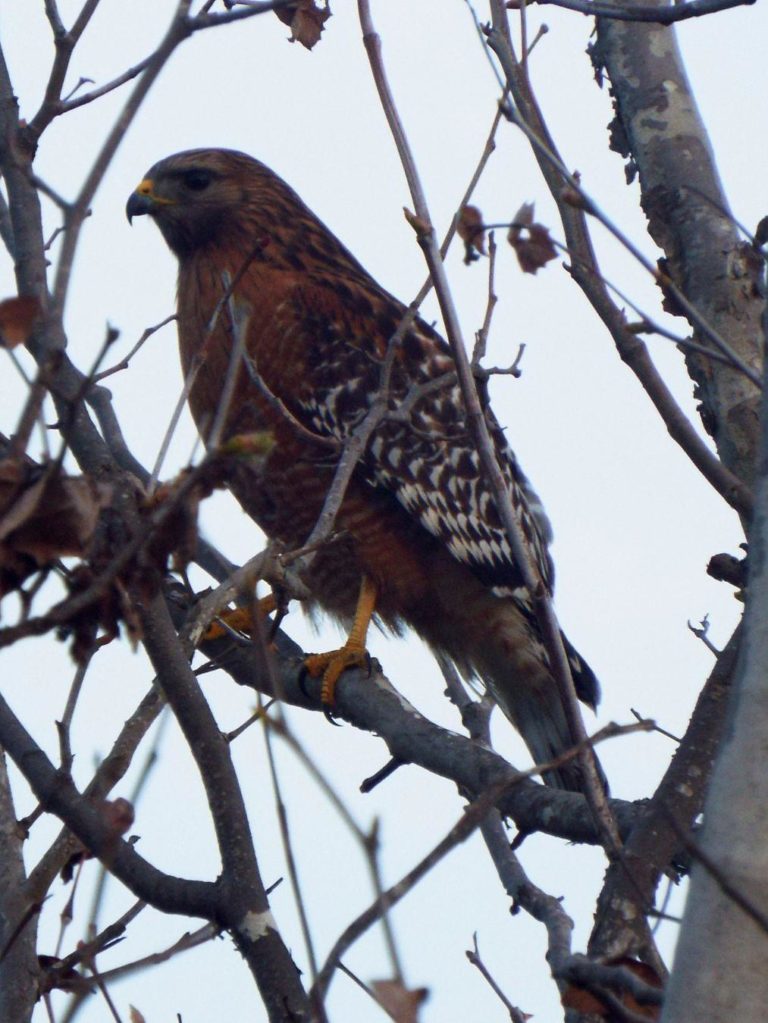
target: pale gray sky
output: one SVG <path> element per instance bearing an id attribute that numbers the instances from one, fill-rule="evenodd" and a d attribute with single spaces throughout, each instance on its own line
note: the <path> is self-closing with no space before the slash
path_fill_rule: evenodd
<path id="1" fill-rule="evenodd" d="M 523 378 L 494 382 L 493 405 L 554 523 L 558 613 L 569 636 L 601 678 L 604 696 L 596 724 L 629 720 L 631 706 L 679 734 L 713 658 L 685 625 L 710 613 L 714 642 L 725 641 L 740 611 L 729 590 L 703 574 L 710 554 L 735 549 L 741 538 L 734 518 L 670 440 L 649 402 L 559 262 L 531 278 L 501 243 L 489 365 L 508 365 L 524 340 Z M 252 153 L 280 173 L 389 290 L 409 302 L 425 279 L 424 259 L 400 210 L 411 201 L 373 86 L 353 3 L 338 0 L 321 44 L 311 53 L 286 42 L 287 30 L 272 14 L 195 37 L 171 59 L 125 140 L 98 194 L 82 237 L 67 316 L 71 356 L 82 369 L 91 365 L 109 322 L 122 332 L 114 357 L 126 352 L 145 328 L 173 312 L 175 262 L 150 222 L 125 223 L 124 202 L 151 163 L 175 151 L 196 146 L 228 146 Z M 505 1019 L 504 1010 L 463 956 L 475 930 L 488 966 L 511 999 L 541 1023 L 558 1018 L 555 989 L 545 974 L 543 930 L 520 914 L 514 918 L 477 835 L 433 872 L 392 915 L 410 984 L 430 987 L 424 1023 Z M 377 0 L 373 9 L 392 86 L 421 171 L 435 223 L 444 231 L 480 155 L 494 112 L 498 88 L 461 0 Z M 735 213 L 751 229 L 766 211 L 766 7 L 757 5 L 679 27 L 689 70 Z M 657 257 L 618 156 L 607 152 L 608 95 L 596 87 L 586 51 L 592 22 L 576 13 L 533 7 L 530 36 L 543 20 L 551 28 L 531 57 L 533 85 L 563 156 L 603 207 L 651 259 Z M 320 716 L 291 712 L 290 721 L 363 825 L 380 816 L 384 878 L 393 882 L 437 842 L 460 814 L 462 803 L 451 785 L 405 768 L 368 797 L 357 793 L 359 781 L 384 763 L 384 744 L 349 727 L 334 730 Z M 347 924 L 371 899 L 365 864 L 333 812 L 290 755 L 281 750 L 280 769 L 320 959 Z M 134 1003 L 150 1022 L 264 1019 L 247 969 L 225 939 L 113 988 L 121 1012 Z M 202 795 L 189 755 L 171 725 L 156 774 L 137 811 L 141 852 L 161 869 L 211 879 L 219 867 Z M 131 449 L 145 464 L 152 464 L 181 386 L 173 327 L 166 327 L 110 385 Z M 175 3 L 166 0 L 104 1 L 71 65 L 70 84 L 83 74 L 101 84 L 146 55 L 162 36 Z M 81 782 L 152 679 L 144 659 L 114 642 L 94 662 L 74 727 Z M 59 645 L 28 641 L 3 654 L 4 692 L 42 744 L 55 753 L 54 717 L 60 717 L 74 668 Z M 43 138 L 37 172 L 63 196 L 73 196 L 127 94 L 123 89 L 56 122 Z M 520 853 L 534 881 L 559 896 L 576 921 L 575 949 L 583 949 L 603 868 L 597 853 L 536 837 Z M 522 137 L 506 123 L 475 199 L 488 221 L 510 220 L 523 201 L 536 201 L 537 216 L 559 236 L 551 203 Z M 32 116 L 53 50 L 40 1 L 3 0 L 0 29 L 23 115 Z M 458 729 L 435 667 L 418 643 L 374 636 L 371 647 L 395 683 L 427 716 Z M 235 747 L 266 883 L 285 873 L 260 733 L 254 728 Z M 649 794 L 673 751 L 667 739 L 644 735 L 614 743 L 600 752 L 615 794 L 629 799 Z M 204 509 L 205 531 L 231 559 L 244 560 L 261 546 L 260 535 L 231 499 L 220 495 Z M 465 268 L 455 245 L 447 264 L 467 337 L 482 323 L 487 285 L 485 261 Z M 656 316 L 656 290 L 627 254 L 596 230 L 604 273 Z M 103 969 L 171 942 L 188 924 L 148 911 L 119 949 L 103 957 Z M 207 676 L 204 685 L 224 729 L 236 726 L 254 702 L 225 678 Z M 351 982 L 338 974 L 329 1001 L 331 1020 L 377 1020 L 381 1015 Z M 678 354 L 666 340 L 650 340 L 658 365 L 694 420 L 691 390 Z M 366 981 L 387 975 L 387 963 L 377 931 L 355 945 L 346 962 Z M 307 966 L 287 881 L 273 896 L 273 911 L 301 967 Z M 0 382 L 0 430 L 11 432 L 23 392 L 7 363 Z M 194 428 L 185 417 L 163 472 L 169 476 L 187 462 L 195 444 Z M 53 952 L 58 913 L 69 892 L 58 887 L 44 910 L 42 951 Z M 326 648 L 334 636 L 314 637 L 296 607 L 285 626 L 306 648 Z M 529 763 L 521 743 L 502 720 L 495 722 L 499 748 L 519 764 Z M 102 918 L 106 922 L 130 904 L 131 896 L 114 884 Z M 13 290 L 11 265 L 0 255 L 0 298 Z M 88 1023 L 108 1018 L 103 1004 L 96 998 L 79 1018 Z M 50 827 L 31 844 L 30 863 L 55 831 Z M 88 908 L 83 891 L 69 944 Z M 80 4 L 61 2 L 68 24 Z M 21 789 L 20 813 L 30 812 L 31 800 Z M 669 927 L 661 943 L 670 950 L 675 932 Z"/>

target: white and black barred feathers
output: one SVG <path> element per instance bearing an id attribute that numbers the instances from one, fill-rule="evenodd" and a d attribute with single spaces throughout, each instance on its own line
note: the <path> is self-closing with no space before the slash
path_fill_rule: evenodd
<path id="1" fill-rule="evenodd" d="M 362 461 L 362 470 L 370 485 L 387 488 L 421 525 L 446 545 L 456 559 L 467 565 L 498 595 L 528 601 L 525 589 L 467 426 L 462 397 L 456 380 L 454 360 L 446 343 L 425 323 L 418 319 L 400 344 L 388 388 L 388 403 L 394 418 L 384 420 L 375 431 Z M 381 390 L 383 357 L 381 342 L 393 336 L 406 309 L 384 292 L 363 295 L 349 289 L 350 313 L 329 323 L 311 311 L 326 304 L 317 300 L 325 284 L 315 281 L 294 298 L 306 307 L 292 311 L 305 330 L 313 331 L 311 386 L 301 389 L 297 412 L 312 430 L 344 441 L 360 422 Z M 509 490 L 511 503 L 544 584 L 552 591 L 553 569 L 548 549 L 552 531 L 540 501 L 520 467 L 491 409 L 485 408 L 486 419 Z M 359 327 L 371 319 L 379 329 L 375 338 L 368 337 Z M 340 284 L 333 282 L 334 293 L 338 296 Z M 442 380 L 436 389 L 424 386 Z"/>

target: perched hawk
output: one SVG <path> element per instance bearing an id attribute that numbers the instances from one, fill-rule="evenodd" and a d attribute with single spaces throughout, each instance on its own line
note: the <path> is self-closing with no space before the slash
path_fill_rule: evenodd
<path id="1" fill-rule="evenodd" d="M 345 442 L 381 390 L 383 361 L 406 307 L 384 290 L 282 180 L 263 164 L 239 152 L 201 149 L 173 155 L 155 164 L 128 200 L 127 217 L 150 214 L 179 261 L 178 314 L 181 359 L 185 374 L 198 366 L 188 403 L 204 440 L 210 435 L 227 377 L 238 315 L 246 317 L 244 348 L 235 390 L 226 415 L 223 437 L 268 429 L 276 441 L 263 470 L 240 466 L 230 484 L 234 494 L 267 535 L 294 549 L 303 546 L 320 513 Z M 471 441 L 449 347 L 429 325 L 417 318 L 397 348 L 388 389 L 388 407 L 408 413 L 384 419 L 372 436 L 348 486 L 336 520 L 336 537 L 319 550 L 305 578 L 314 604 L 354 631 L 334 674 L 360 656 L 371 614 L 392 631 L 411 626 L 434 650 L 448 656 L 466 678 L 480 678 L 523 737 L 535 761 L 547 761 L 573 743 L 531 605 Z M 489 409 L 486 418 L 513 507 L 546 586 L 551 590 L 550 527 L 541 505 Z M 593 673 L 566 640 L 579 698 L 594 708 L 600 691 Z M 545 777 L 551 785 L 579 789 L 578 767 L 571 763 Z"/>

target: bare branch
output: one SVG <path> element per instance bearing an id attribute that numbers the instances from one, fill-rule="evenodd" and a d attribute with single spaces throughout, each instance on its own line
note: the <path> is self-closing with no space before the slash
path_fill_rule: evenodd
<path id="1" fill-rule="evenodd" d="M 644 6 L 640 4 L 629 7 L 624 7 L 595 0 L 527 0 L 540 6 L 550 5 L 595 17 L 615 20 L 635 22 L 648 22 L 669 25 L 692 18 L 710 15 L 742 6 L 750 6 L 757 0 L 689 0 L 673 6 Z M 507 2 L 507 7 L 513 8 L 516 4 Z"/>

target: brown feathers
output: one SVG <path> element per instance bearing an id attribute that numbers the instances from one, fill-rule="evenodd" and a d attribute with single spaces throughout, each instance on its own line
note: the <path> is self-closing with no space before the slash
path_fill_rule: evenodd
<path id="1" fill-rule="evenodd" d="M 231 487 L 245 509 L 269 535 L 292 547 L 302 546 L 318 518 L 345 442 L 382 390 L 382 365 L 406 308 L 380 287 L 289 187 L 267 167 L 242 153 L 195 149 L 154 164 L 128 202 L 127 215 L 150 214 L 179 260 L 179 335 L 184 373 L 197 372 L 189 403 L 204 440 L 218 418 L 234 347 L 238 370 L 236 386 L 226 414 L 223 436 L 269 429 L 276 442 L 261 474 L 242 470 Z M 464 675 L 480 675 L 525 737 L 535 757 L 546 759 L 571 743 L 531 606 L 467 430 L 450 349 L 434 330 L 417 317 L 398 345 L 385 397 L 392 414 L 378 426 L 356 468 L 335 522 L 339 537 L 319 551 L 306 581 L 317 604 L 342 621 L 350 618 L 363 574 L 376 582 L 378 618 L 394 629 L 410 624 L 435 648 L 452 657 Z M 536 555 L 542 577 L 552 587 L 548 519 L 490 410 L 488 423 L 518 519 Z M 590 670 L 575 654 L 581 697 L 594 705 L 598 686 Z M 577 782 L 565 772 L 549 780 L 575 787 Z"/>

